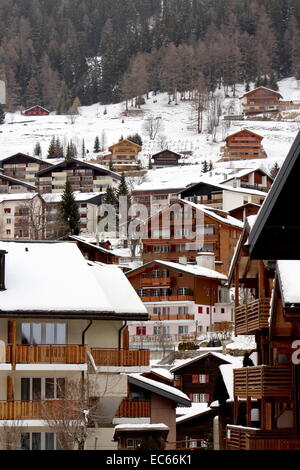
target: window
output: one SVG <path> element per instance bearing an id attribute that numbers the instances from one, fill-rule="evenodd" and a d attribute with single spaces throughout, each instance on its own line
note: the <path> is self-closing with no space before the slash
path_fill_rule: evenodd
<path id="1" fill-rule="evenodd" d="M 129 450 L 135 450 L 140 448 L 143 441 L 142 439 L 138 438 L 128 438 L 126 442 L 126 448 Z"/>
<path id="2" fill-rule="evenodd" d="M 58 446 L 57 445 L 56 438 L 55 434 L 50 432 L 42 433 L 37 433 L 35 432 L 31 433 L 27 432 L 21 434 L 21 450 L 56 450 Z"/>
<path id="3" fill-rule="evenodd" d="M 6 230 L 6 235 L 11 235 L 11 230 L 7 229 L 9 230 Z"/>
<path id="4" fill-rule="evenodd" d="M 21 326 L 22 344 L 38 345 L 45 344 L 45 345 L 52 344 L 58 344 L 63 345 L 67 344 L 67 340 L 66 323 L 22 323 Z"/>
<path id="5" fill-rule="evenodd" d="M 209 383 L 209 376 L 205 374 L 192 374 L 192 383 L 196 383 L 203 384 Z"/>
<path id="6" fill-rule="evenodd" d="M 21 378 L 21 401 L 34 401 L 49 400 L 60 399 L 64 398 L 65 392 L 65 378 Z"/>
<path id="7" fill-rule="evenodd" d="M 179 325 L 178 328 L 178 332 L 179 336 L 181 334 L 188 334 L 188 325 Z"/>
<path id="8" fill-rule="evenodd" d="M 5 208 L 4 211 L 5 214 L 10 214 L 11 213 L 11 209 L 9 208 Z"/>
<path id="9" fill-rule="evenodd" d="M 225 314 L 225 308 L 221 308 L 220 311 L 221 314 Z"/>
<path id="10" fill-rule="evenodd" d="M 198 307 L 198 314 L 202 314 L 203 312 L 203 307 Z"/>
<path id="11" fill-rule="evenodd" d="M 191 401 L 195 402 L 196 403 L 208 403 L 209 401 L 209 394 L 197 393 L 192 393 L 190 394 L 189 394 Z"/>
<path id="12" fill-rule="evenodd" d="M 146 335 L 146 327 L 142 326 L 144 327 L 136 327 L 136 335 Z"/>
<path id="13" fill-rule="evenodd" d="M 206 313 L 209 314 L 210 314 L 210 308 L 208 307 L 206 307 Z"/>
<path id="14" fill-rule="evenodd" d="M 178 315 L 187 315 L 188 313 L 188 307 L 186 306 L 181 306 L 179 307 L 178 308 Z"/>
<path id="15" fill-rule="evenodd" d="M 191 289 L 183 287 L 182 287 L 178 289 L 178 296 L 192 295 L 191 294 Z"/>

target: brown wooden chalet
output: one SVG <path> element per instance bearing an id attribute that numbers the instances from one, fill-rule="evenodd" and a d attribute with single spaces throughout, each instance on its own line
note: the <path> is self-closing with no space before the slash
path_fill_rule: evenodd
<path id="1" fill-rule="evenodd" d="M 183 394 L 178 394 L 177 390 L 170 381 L 156 373 L 144 373 L 142 374 L 130 374 L 128 377 L 128 394 L 127 398 L 123 400 L 117 412 L 114 422 L 115 424 L 124 423 L 125 417 L 128 421 L 128 425 L 133 419 L 136 425 L 140 419 L 141 421 L 139 432 L 144 432 L 143 422 L 149 426 L 161 423 L 167 426 L 169 431 L 165 449 L 176 449 L 176 407 L 179 405 L 186 407 L 190 407 L 191 403 L 187 396 Z M 122 448 L 129 449 L 128 441 L 124 448 L 124 442 Z M 127 439 L 132 439 L 133 436 L 128 436 L 126 432 Z M 135 436 L 141 439 L 140 433 Z"/>
<path id="2" fill-rule="evenodd" d="M 178 262 L 181 257 L 188 262 L 195 262 L 198 251 L 212 252 L 215 254 L 216 264 L 216 269 L 220 272 L 227 275 L 232 255 L 242 229 L 241 222 L 230 217 L 226 212 L 208 208 L 185 200 L 180 200 L 175 204 L 178 209 L 178 214 L 174 214 L 174 207 L 167 208 L 155 214 L 146 221 L 144 234 L 142 240 L 143 247 L 142 252 L 143 264 L 156 259 Z M 199 243 L 195 234 L 197 219 L 200 217 L 203 221 L 203 225 L 197 227 L 198 230 L 202 230 L 203 236 L 203 242 Z M 184 228 L 182 215 L 187 206 L 191 213 L 190 218 L 185 221 Z M 163 228 L 167 219 L 170 220 L 169 227 Z"/>
<path id="3" fill-rule="evenodd" d="M 23 112 L 24 115 L 29 116 L 48 116 L 50 113 L 50 111 L 43 107 L 39 105 L 35 105 L 27 109 Z"/>
<path id="4" fill-rule="evenodd" d="M 201 266 L 195 265 L 185 265 L 178 263 L 171 263 L 164 261 L 155 260 L 148 263 L 125 274 L 128 279 L 141 298 L 142 302 L 152 302 L 167 301 L 171 302 L 184 301 L 194 301 L 196 304 L 203 305 L 209 304 L 214 305 L 220 301 L 219 292 L 218 288 L 226 283 L 226 277 L 212 271 L 210 278 L 206 270 L 201 271 Z M 194 314 L 178 313 L 174 315 L 170 314 L 156 313 L 154 308 L 154 312 L 150 314 L 149 320 L 194 320 Z M 210 292 L 209 299 L 206 292 Z"/>
<path id="5" fill-rule="evenodd" d="M 252 215 L 256 215 L 259 211 L 261 207 L 260 205 L 252 203 L 247 203 L 245 204 L 229 211 L 229 214 L 233 217 L 239 220 L 244 221 L 246 220 L 246 218 Z"/>
<path id="6" fill-rule="evenodd" d="M 53 166 L 54 165 L 47 160 L 43 160 L 39 158 L 31 156 L 22 153 L 18 153 L 11 156 L 5 158 L 0 161 L 1 171 L 6 175 L 10 177 L 15 178 L 18 180 L 23 180 L 29 184 L 36 184 L 36 175 L 39 171 Z"/>
<path id="7" fill-rule="evenodd" d="M 19 180 L 15 178 L 8 176 L 7 175 L 0 172 L 0 193 L 11 193 L 30 192 L 34 192 L 36 191 L 36 187 L 32 184 L 28 183 L 23 180 Z"/>
<path id="8" fill-rule="evenodd" d="M 139 170 L 141 168 L 140 161 L 138 161 L 138 154 L 141 152 L 142 148 L 141 146 L 127 139 L 125 139 L 109 147 L 110 154 L 105 155 L 98 158 L 99 162 L 107 166 L 111 164 L 114 171 L 123 172 L 135 170 Z"/>
<path id="9" fill-rule="evenodd" d="M 67 180 L 71 183 L 73 191 L 90 192 L 101 192 L 105 190 L 108 185 L 115 186 L 121 178 L 118 174 L 103 167 L 73 158 L 71 158 L 51 167 L 42 170 L 37 173 L 37 181 L 38 191 L 42 193 L 63 192 Z"/>
<path id="10" fill-rule="evenodd" d="M 71 241 L 75 241 L 79 249 L 84 257 L 89 260 L 103 263 L 108 264 L 120 264 L 120 257 L 116 255 L 111 251 L 95 244 L 90 243 L 84 240 L 79 237 L 70 235 L 67 239 Z"/>
<path id="11" fill-rule="evenodd" d="M 263 148 L 261 144 L 263 137 L 251 131 L 244 129 L 229 136 L 225 139 L 226 143 L 225 147 L 221 147 L 221 157 L 220 161 L 230 161 L 241 160 L 254 159 L 267 158 L 267 155 Z"/>
<path id="12" fill-rule="evenodd" d="M 165 149 L 153 155 L 152 154 L 152 158 L 155 168 L 161 168 L 173 166 L 177 166 L 181 157 L 181 155 L 177 153 L 167 149 Z"/>
<path id="13" fill-rule="evenodd" d="M 283 98 L 281 94 L 271 89 L 261 86 L 246 93 L 240 98 L 242 103 L 242 109 L 245 115 L 264 113 L 277 112 L 280 105 L 280 99 Z"/>

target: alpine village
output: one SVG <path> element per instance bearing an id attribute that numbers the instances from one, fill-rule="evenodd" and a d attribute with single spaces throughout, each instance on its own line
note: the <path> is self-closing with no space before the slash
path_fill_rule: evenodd
<path id="1" fill-rule="evenodd" d="M 158 450 L 202 452 L 214 450 L 300 450 L 300 217 L 297 209 L 300 162 L 300 1 L 292 0 L 1 0 L 0 6 L 0 450 L 95 450 L 118 451 Z"/>

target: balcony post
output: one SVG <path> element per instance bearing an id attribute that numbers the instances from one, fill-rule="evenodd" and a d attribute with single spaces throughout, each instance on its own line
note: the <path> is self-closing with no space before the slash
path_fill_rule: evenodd
<path id="1" fill-rule="evenodd" d="M 11 346 L 11 357 L 12 369 L 15 370 L 16 360 L 16 332 L 17 326 L 16 321 L 8 321 L 8 344 L 12 345 Z"/>
<path id="2" fill-rule="evenodd" d="M 258 282 L 258 295 L 259 299 L 264 298 L 265 296 L 265 277 L 266 279 L 265 272 L 265 267 L 263 261 L 260 260 L 258 263 L 259 263 Z"/>
<path id="3" fill-rule="evenodd" d="M 251 427 L 251 398 L 249 397 L 247 397 L 246 408 L 246 420 L 247 426 Z"/>
<path id="4" fill-rule="evenodd" d="M 238 307 L 239 305 L 239 274 L 238 265 L 236 265 L 234 271 L 234 276 L 235 294 L 235 307 Z"/>

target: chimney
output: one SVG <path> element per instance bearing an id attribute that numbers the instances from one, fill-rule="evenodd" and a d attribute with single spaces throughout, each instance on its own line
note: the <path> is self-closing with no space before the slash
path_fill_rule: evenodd
<path id="1" fill-rule="evenodd" d="M 212 252 L 199 252 L 196 257 L 196 261 L 197 265 L 202 267 L 210 269 L 215 270 L 215 254 Z"/>
<path id="2" fill-rule="evenodd" d="M 186 256 L 183 256 L 179 257 L 179 258 L 178 262 L 183 265 L 187 265 L 187 258 Z"/>
<path id="3" fill-rule="evenodd" d="M 0 291 L 2 291 L 6 290 L 5 285 L 5 255 L 9 252 L 7 252 L 4 250 L 0 250 Z"/>

